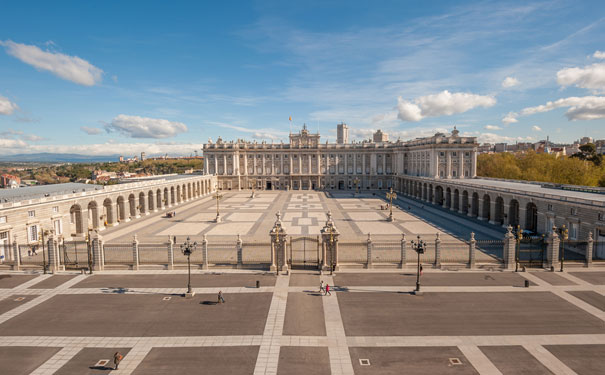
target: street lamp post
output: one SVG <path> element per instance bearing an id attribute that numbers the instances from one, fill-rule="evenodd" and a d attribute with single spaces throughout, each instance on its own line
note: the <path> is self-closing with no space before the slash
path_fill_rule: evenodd
<path id="1" fill-rule="evenodd" d="M 354 185 L 355 183 L 356 189 L 356 193 L 359 194 L 359 186 L 360 180 L 357 176 L 353 181 Z"/>
<path id="2" fill-rule="evenodd" d="M 88 227 L 87 234 L 87 248 L 88 258 L 89 274 L 93 274 L 93 268 L 92 249 L 92 243 L 91 232 L 93 231 L 93 227 Z"/>
<path id="3" fill-rule="evenodd" d="M 218 187 L 218 183 L 216 186 L 216 193 L 213 197 L 216 201 L 217 206 L 216 209 L 217 214 L 215 220 L 216 223 L 220 223 L 221 221 L 221 219 L 219 211 L 219 200 L 224 196 L 220 194 L 219 195 Z"/>
<path id="4" fill-rule="evenodd" d="M 417 236 L 417 242 L 416 242 L 412 240 L 411 243 L 413 248 L 417 253 L 418 258 L 417 259 L 417 275 L 416 288 L 414 292 L 415 295 L 422 295 L 422 292 L 420 290 L 420 272 L 421 268 L 420 259 L 420 254 L 422 254 L 425 252 L 425 248 L 426 244 L 423 240 L 421 240 L 420 236 Z"/>
<path id="5" fill-rule="evenodd" d="M 563 272 L 564 268 L 564 258 L 565 246 L 565 242 L 568 238 L 568 229 L 567 229 L 564 224 L 561 228 L 561 254 L 560 271 Z"/>
<path id="6" fill-rule="evenodd" d="M 335 262 L 334 255 L 334 232 L 332 224 L 331 226 L 330 224 L 328 234 L 329 232 L 329 235 L 330 257 L 331 261 L 330 262 L 330 275 L 333 275 L 334 265 L 334 260 Z"/>
<path id="7" fill-rule="evenodd" d="M 515 262 L 516 260 L 515 268 L 515 272 L 518 272 L 518 268 L 520 260 L 520 244 L 523 236 L 520 225 L 517 225 L 517 230 L 516 249 L 516 257 Z"/>
<path id="8" fill-rule="evenodd" d="M 186 242 L 181 245 L 181 250 L 183 255 L 187 256 L 188 264 L 188 284 L 187 291 L 185 294 L 185 298 L 192 298 L 194 294 L 191 287 L 191 273 L 190 258 L 191 254 L 195 251 L 197 246 L 197 242 L 191 243 L 190 238 L 191 237 L 187 237 Z"/>
<path id="9" fill-rule="evenodd" d="M 43 253 L 43 273 L 46 274 L 47 274 L 46 254 L 45 249 L 45 235 L 47 235 L 52 232 L 51 231 L 42 229 L 41 227 L 40 233 L 41 232 L 42 251 Z"/>
<path id="10" fill-rule="evenodd" d="M 397 194 L 394 192 L 392 187 L 391 187 L 389 192 L 387 192 L 386 197 L 386 198 L 390 200 L 389 206 L 390 212 L 388 217 L 387 220 L 391 222 L 394 221 L 392 209 L 392 205 L 393 199 L 395 199 L 397 198 Z"/>

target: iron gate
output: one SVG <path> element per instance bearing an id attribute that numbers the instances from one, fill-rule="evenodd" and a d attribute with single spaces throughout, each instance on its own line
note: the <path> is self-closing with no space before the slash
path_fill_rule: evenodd
<path id="1" fill-rule="evenodd" d="M 290 255 L 290 265 L 292 269 L 318 269 L 320 264 L 320 242 L 319 237 L 301 236 L 303 237 L 290 237 Z"/>
<path id="2" fill-rule="evenodd" d="M 65 266 L 65 269 L 76 269 L 89 268 L 89 245 L 87 241 L 71 241 L 69 242 L 65 242 L 60 245 L 60 260 L 61 264 Z"/>
<path id="3" fill-rule="evenodd" d="M 517 249 L 517 260 L 520 265 L 532 268 L 542 268 L 545 260 L 545 253 L 546 243 L 543 236 L 537 236 L 533 237 L 523 237 L 520 242 Z"/>

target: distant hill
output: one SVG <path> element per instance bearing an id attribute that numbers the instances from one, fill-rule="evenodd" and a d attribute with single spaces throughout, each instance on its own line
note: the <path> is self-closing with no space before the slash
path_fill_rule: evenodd
<path id="1" fill-rule="evenodd" d="M 99 156 L 91 155 L 71 154 L 51 153 L 35 153 L 33 154 L 0 155 L 0 161 L 7 162 L 69 162 L 76 163 L 99 162 L 117 162 L 119 158 L 119 155 L 103 155 Z"/>

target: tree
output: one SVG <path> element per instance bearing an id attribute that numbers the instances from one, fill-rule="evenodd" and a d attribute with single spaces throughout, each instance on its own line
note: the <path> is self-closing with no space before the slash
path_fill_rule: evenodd
<path id="1" fill-rule="evenodd" d="M 596 146 L 592 143 L 588 143 L 580 146 L 580 151 L 576 153 L 571 156 L 573 158 L 578 158 L 581 160 L 592 162 L 594 165 L 599 166 L 602 164 L 602 155 L 596 153 Z"/>

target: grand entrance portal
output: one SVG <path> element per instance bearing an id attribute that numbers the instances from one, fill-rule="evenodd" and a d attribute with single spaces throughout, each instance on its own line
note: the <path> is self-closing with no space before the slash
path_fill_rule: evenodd
<path id="1" fill-rule="evenodd" d="M 292 269 L 318 269 L 320 264 L 320 242 L 319 237 L 302 236 L 300 237 L 291 237 L 289 245 L 290 265 Z"/>

